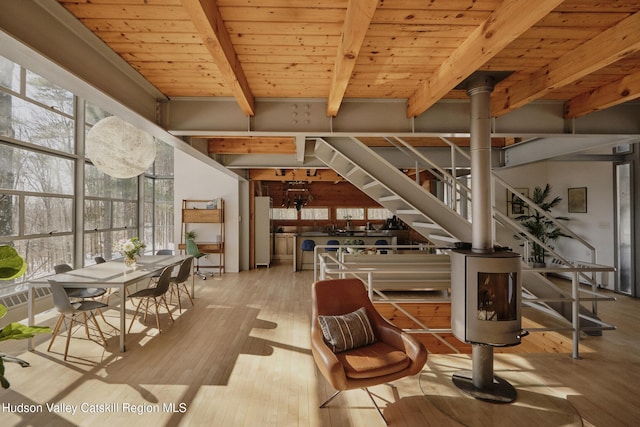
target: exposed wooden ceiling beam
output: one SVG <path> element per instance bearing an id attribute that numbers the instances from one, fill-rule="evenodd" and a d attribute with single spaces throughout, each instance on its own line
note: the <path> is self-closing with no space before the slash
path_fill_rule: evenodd
<path id="1" fill-rule="evenodd" d="M 331 79 L 331 83 L 327 105 L 327 116 L 336 116 L 345 93 L 366 34 L 378 4 L 378 0 L 349 0 L 344 21 L 340 43 L 337 49 L 337 53 L 334 67 Z"/>
<path id="2" fill-rule="evenodd" d="M 237 56 L 215 1 L 201 0 L 183 0 L 182 2 L 203 42 L 219 69 L 224 79 L 228 83 L 235 98 L 245 115 L 250 116 L 255 115 L 254 104 L 254 98 L 246 77 Z"/>
<path id="3" fill-rule="evenodd" d="M 503 115 L 545 95 L 552 90 L 567 85 L 628 55 L 638 51 L 640 47 L 640 12 L 634 14 L 564 55 L 558 59 L 530 74 L 522 73 L 515 73 L 497 85 L 492 96 L 492 116 L 497 117 Z"/>
<path id="4" fill-rule="evenodd" d="M 295 137 L 222 137 L 220 138 L 208 138 L 208 153 L 210 154 L 295 154 L 296 150 Z"/>
<path id="5" fill-rule="evenodd" d="M 407 106 L 407 117 L 416 117 L 428 109 L 474 72 L 479 69 L 488 61 L 560 4 L 563 0 L 541 0 L 534 2 L 527 0 L 505 0 L 499 7 L 492 12 L 482 25 L 478 26 L 471 34 L 409 98 Z"/>
<path id="6" fill-rule="evenodd" d="M 564 114 L 564 118 L 576 118 L 600 110 L 604 109 L 626 102 L 640 98 L 640 71 L 611 83 L 602 86 L 594 90 L 579 95 L 565 103 Z"/>

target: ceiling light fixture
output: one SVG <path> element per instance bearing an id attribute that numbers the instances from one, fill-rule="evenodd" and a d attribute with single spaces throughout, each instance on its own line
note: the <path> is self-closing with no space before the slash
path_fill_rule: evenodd
<path id="1" fill-rule="evenodd" d="M 155 159 L 156 153 L 156 146 L 153 136 L 141 130 L 129 123 L 115 116 L 111 116 L 101 120 L 92 127 L 87 136 L 86 143 L 86 155 L 101 172 L 116 178 L 131 178 L 139 175 L 149 168 Z"/>

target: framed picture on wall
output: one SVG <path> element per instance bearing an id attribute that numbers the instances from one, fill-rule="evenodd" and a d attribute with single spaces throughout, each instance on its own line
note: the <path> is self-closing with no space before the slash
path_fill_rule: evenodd
<path id="1" fill-rule="evenodd" d="M 568 213 L 587 213 L 587 187 L 579 187 L 575 188 L 568 188 Z"/>
<path id="2" fill-rule="evenodd" d="M 528 206 L 518 197 L 513 193 L 507 189 L 507 216 L 514 218 L 523 215 L 528 215 Z M 529 197 L 529 188 L 514 188 L 518 193 L 524 195 L 525 197 Z"/>

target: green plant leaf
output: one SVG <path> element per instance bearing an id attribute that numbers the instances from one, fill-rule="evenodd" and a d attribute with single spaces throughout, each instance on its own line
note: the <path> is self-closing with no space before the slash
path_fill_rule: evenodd
<path id="1" fill-rule="evenodd" d="M 4 305 L 0 304 L 0 318 L 4 317 L 7 313 L 7 309 Z"/>
<path id="2" fill-rule="evenodd" d="M 36 333 L 50 333 L 52 329 L 48 327 L 36 326 L 28 326 L 15 322 L 7 325 L 0 331 L 0 341 L 3 341 L 11 339 L 22 339 L 33 338 Z"/>
<path id="3" fill-rule="evenodd" d="M 4 245 L 5 246 L 0 246 L 0 280 L 10 280 L 21 276 L 26 272 L 27 264 L 23 259 L 16 251 L 13 247 Z"/>

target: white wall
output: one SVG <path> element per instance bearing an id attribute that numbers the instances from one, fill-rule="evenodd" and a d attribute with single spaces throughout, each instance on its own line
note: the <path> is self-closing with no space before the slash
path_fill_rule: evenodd
<path id="1" fill-rule="evenodd" d="M 181 212 L 183 199 L 198 199 L 207 200 L 215 198 L 222 198 L 225 202 L 224 223 L 225 237 L 225 272 L 238 272 L 240 264 L 240 208 L 239 180 L 229 174 L 226 174 L 188 154 L 175 149 L 174 164 L 174 201 L 176 217 L 175 226 L 175 241 L 180 243 L 182 231 Z M 197 232 L 197 240 L 208 241 L 214 241 L 214 234 L 218 234 L 217 227 L 206 224 L 194 224 L 189 229 Z M 203 261 L 202 265 L 209 264 Z M 217 262 L 213 258 L 212 263 Z"/>
<path id="2" fill-rule="evenodd" d="M 538 163 L 510 169 L 499 170 L 497 174 L 513 187 L 529 188 L 530 196 L 536 186 L 543 187 L 548 183 L 552 186 L 552 196 L 560 196 L 563 200 L 552 212 L 553 216 L 565 216 L 570 219 L 565 225 L 596 248 L 598 264 L 614 266 L 614 189 L 612 164 L 608 162 L 567 162 L 553 161 Z M 568 213 L 568 188 L 587 187 L 587 213 Z M 562 253 L 575 260 L 590 261 L 587 251 L 574 240 L 561 238 L 555 242 L 556 248 Z M 613 290 L 614 280 L 613 273 L 602 273 L 601 284 Z M 506 191 L 505 194 L 496 194 L 496 205 L 506 210 Z"/>

